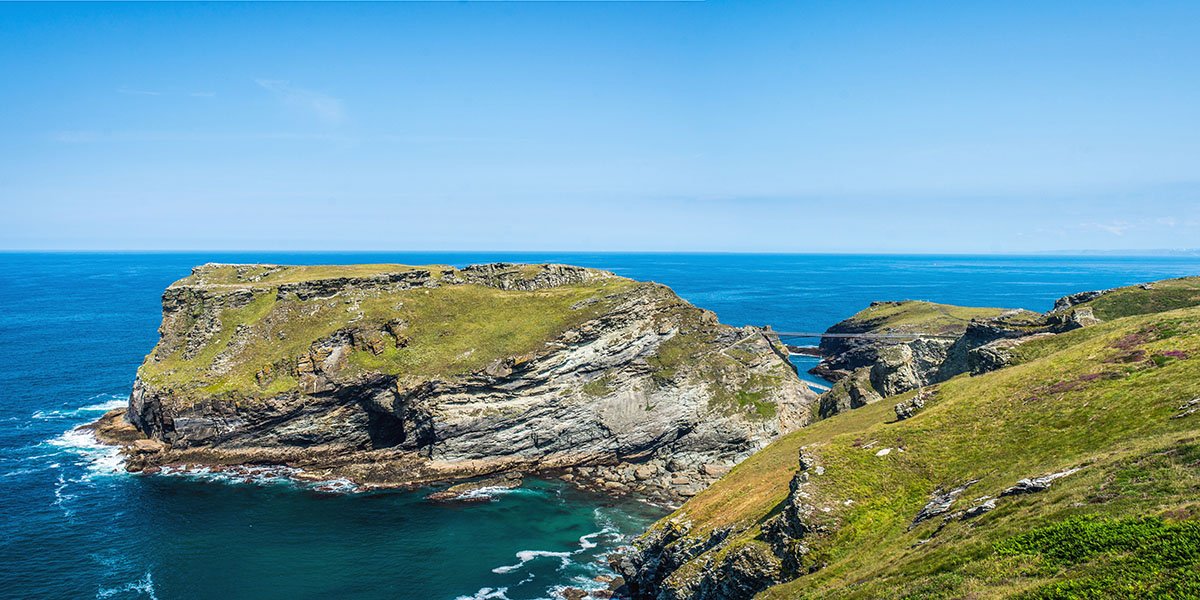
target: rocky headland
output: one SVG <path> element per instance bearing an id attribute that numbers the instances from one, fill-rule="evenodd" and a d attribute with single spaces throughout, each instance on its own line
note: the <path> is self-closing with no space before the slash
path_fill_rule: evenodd
<path id="1" fill-rule="evenodd" d="M 153 472 L 165 466 L 287 465 L 311 479 L 347 479 L 363 486 L 410 486 L 496 477 L 518 472 L 554 476 L 612 493 L 638 493 L 674 501 L 691 496 L 777 436 L 808 424 L 815 417 L 815 397 L 797 377 L 782 344 L 766 330 L 721 325 L 713 313 L 691 306 L 663 285 L 629 280 L 604 271 L 563 265 L 486 264 L 466 267 L 381 265 L 311 266 L 206 264 L 165 290 L 159 342 L 139 369 L 128 408 L 108 414 L 93 427 L 99 440 L 122 445 L 130 471 Z"/>
<path id="2" fill-rule="evenodd" d="M 931 341 L 853 340 L 827 343 L 823 370 L 840 380 L 822 399 L 819 420 L 770 444 L 648 530 L 626 554 L 611 557 L 631 598 L 655 600 L 765 598 L 1076 598 L 1193 597 L 1200 588 L 1200 420 L 1200 278 L 1186 278 L 1067 296 L 1045 314 L 999 309 L 973 309 L 926 303 L 877 303 L 834 328 L 839 331 L 925 331 L 947 335 Z"/>
<path id="3" fill-rule="evenodd" d="M 820 363 L 809 371 L 834 382 L 831 390 L 821 396 L 817 416 L 824 418 L 890 396 L 940 383 L 965 373 L 980 374 L 1002 368 L 1011 362 L 1015 348 L 1032 340 L 1100 323 L 1096 303 L 1101 314 L 1126 316 L 1129 306 L 1139 304 L 1136 293 L 1151 290 L 1151 283 L 1131 288 L 1083 292 L 1060 298 L 1051 310 L 1043 313 L 1019 309 L 965 307 L 921 301 L 879 301 L 829 328 L 826 333 L 851 333 L 901 335 L 912 334 L 910 339 L 824 338 L 819 345 Z M 1116 311 L 1106 308 L 1113 297 L 1126 307 Z"/>

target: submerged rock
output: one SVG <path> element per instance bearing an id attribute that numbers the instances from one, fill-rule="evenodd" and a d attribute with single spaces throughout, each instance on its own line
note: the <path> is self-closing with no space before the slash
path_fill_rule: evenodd
<path id="1" fill-rule="evenodd" d="M 523 484 L 521 473 L 506 473 L 500 476 L 462 483 L 451 486 L 447 489 L 429 494 L 426 498 L 436 501 L 471 500 L 485 500 L 489 499 L 488 495 L 480 493 L 490 490 L 507 490 L 517 488 Z"/>

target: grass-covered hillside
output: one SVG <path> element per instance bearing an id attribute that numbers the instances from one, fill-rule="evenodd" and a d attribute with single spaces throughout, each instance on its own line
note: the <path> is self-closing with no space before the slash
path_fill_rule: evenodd
<path id="1" fill-rule="evenodd" d="M 1159 312 L 1200 305 L 1200 277 L 1187 277 L 1160 281 L 1152 283 L 1119 288 L 1107 291 L 1095 298 L 1077 305 L 1083 307 L 1090 307 L 1098 319 L 1110 320 L 1128 316 Z"/>
<path id="2" fill-rule="evenodd" d="M 313 349 L 332 336 L 349 336 L 350 354 L 335 358 L 338 375 L 345 380 L 365 372 L 426 378 L 449 377 L 482 369 L 499 359 L 532 353 L 567 330 L 602 314 L 625 292 L 643 284 L 597 271 L 583 270 L 578 280 L 531 290 L 507 289 L 468 280 L 461 271 L 445 266 L 367 265 L 331 266 L 205 265 L 168 289 L 160 343 L 137 373 L 147 385 L 174 390 L 175 395 L 233 394 L 244 397 L 267 396 L 298 387 L 300 377 L 330 358 Z M 511 265 L 509 276 L 531 280 L 538 275 L 541 265 Z"/>
<path id="3" fill-rule="evenodd" d="M 501 375 L 548 351 L 587 336 L 603 336 L 618 325 L 612 312 L 619 305 L 667 340 L 643 358 L 653 381 L 665 389 L 684 382 L 708 387 L 712 410 L 762 420 L 776 418 L 773 392 L 799 382 L 783 358 L 764 371 L 747 374 L 761 363 L 761 347 L 738 342 L 732 329 L 718 324 L 713 314 L 690 305 L 664 286 L 622 278 L 604 271 L 561 265 L 494 264 L 468 267 L 391 265 L 299 266 L 207 264 L 166 290 L 160 342 L 137 372 L 142 385 L 169 392 L 174 401 L 255 400 L 295 392 L 322 392 L 330 381 L 347 386 L 359 378 L 384 376 L 398 379 L 403 387 L 479 374 Z M 612 375 L 596 376 L 580 366 L 587 378 L 586 395 L 598 398 L 622 391 Z"/>
<path id="4" fill-rule="evenodd" d="M 897 302 L 876 302 L 842 322 L 848 324 L 861 324 L 862 328 L 881 333 L 917 331 L 934 334 L 961 334 L 972 320 L 992 318 L 1008 313 L 1014 313 L 1010 309 L 982 307 L 968 307 L 913 300 Z"/>
<path id="5" fill-rule="evenodd" d="M 963 375 L 937 385 L 915 416 L 898 422 L 892 405 L 912 398 L 913 391 L 821 421 L 769 445 L 655 527 L 687 531 L 675 547 L 728 537 L 674 570 L 666 585 L 678 590 L 698 590 L 699 581 L 720 581 L 722 572 L 765 572 L 782 581 L 760 593 L 766 598 L 1200 598 L 1200 307 L 1200 291 L 1194 278 L 1111 292 L 1089 302 L 1103 323 L 1021 344 L 1015 365 L 976 377 Z M 768 525 L 792 501 L 804 507 L 807 533 L 781 554 Z M 1022 479 L 1066 472 L 1041 492 L 1001 496 Z M 801 448 L 811 463 L 799 498 L 789 497 Z M 925 507 L 934 506 L 933 517 L 913 523 Z"/>

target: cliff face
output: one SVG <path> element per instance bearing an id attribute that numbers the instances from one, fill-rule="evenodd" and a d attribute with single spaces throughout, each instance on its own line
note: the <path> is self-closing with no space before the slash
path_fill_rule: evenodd
<path id="1" fill-rule="evenodd" d="M 728 327 L 660 285 L 631 281 L 602 271 L 559 265 L 492 264 L 464 268 L 367 265 L 344 267 L 286 267 L 271 265 L 204 265 L 164 292 L 161 340 L 140 369 L 125 418 L 153 441 L 130 449 L 133 470 L 175 463 L 215 464 L 282 463 L 301 468 L 315 477 L 344 477 L 371 485 L 415 484 L 514 470 L 561 470 L 612 489 L 688 495 L 773 438 L 810 422 L 815 398 L 796 377 L 781 345 L 758 329 Z"/>
<path id="2" fill-rule="evenodd" d="M 821 344 L 822 361 L 810 371 L 835 381 L 836 385 L 821 398 L 820 417 L 826 417 L 877 399 L 940 383 L 965 373 L 979 374 L 1004 367 L 1011 361 L 1013 350 L 1025 342 L 1044 336 L 1061 333 L 1101 322 L 1095 314 L 1094 303 L 1107 301 L 1111 292 L 1125 293 L 1126 289 L 1083 292 L 1059 299 L 1051 311 L 1042 313 L 1019 309 L 975 308 L 916 301 L 878 302 L 829 328 L 830 333 L 901 334 L 922 333 L 937 336 L 898 340 L 825 338 Z M 1143 293 L 1139 298 L 1122 301 L 1125 312 L 1109 310 L 1113 317 L 1144 313 L 1129 307 L 1142 305 L 1149 295 Z M 1144 292 L 1152 288 L 1139 285 L 1138 290 Z"/>
<path id="3" fill-rule="evenodd" d="M 1069 329 L 1005 339 L 1003 368 L 958 377 L 881 402 L 870 400 L 863 372 L 838 384 L 861 402 L 855 408 L 781 437 L 652 527 L 617 564 L 634 599 L 1021 597 L 1192 597 L 1200 587 L 1200 508 L 1200 442 L 1200 278 L 1119 289 L 1062 305 L 1044 317 L 1043 327 Z M 1083 315 L 1104 320 L 1079 328 Z"/>
<path id="4" fill-rule="evenodd" d="M 850 408 L 856 408 L 877 399 L 941 382 L 986 364 L 975 356 L 977 349 L 996 341 L 1017 338 L 1050 329 L 1042 314 L 1021 310 L 964 307 L 918 301 L 878 302 L 831 327 L 829 333 L 903 334 L 920 333 L 936 335 L 905 340 L 889 339 L 824 338 L 819 346 L 824 359 L 811 372 L 835 381 L 836 385 L 822 397 L 820 416 L 827 417 Z M 993 363 L 1003 356 L 989 356 Z"/>

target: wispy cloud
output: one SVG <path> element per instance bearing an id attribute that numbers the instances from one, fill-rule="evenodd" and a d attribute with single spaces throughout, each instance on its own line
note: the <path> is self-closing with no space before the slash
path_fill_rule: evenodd
<path id="1" fill-rule="evenodd" d="M 1097 229 L 1111 234 L 1117 236 L 1122 236 L 1134 226 L 1124 221 L 1112 221 L 1107 223 L 1100 223 L 1094 222 L 1081 224 L 1083 228 Z"/>
<path id="2" fill-rule="evenodd" d="M 345 116 L 341 100 L 326 94 L 293 86 L 288 81 L 280 80 L 257 79 L 256 84 L 275 95 L 282 103 L 294 109 L 302 111 L 330 123 L 338 123 L 344 120 Z"/>
<path id="3" fill-rule="evenodd" d="M 367 143 L 421 146 L 432 146 L 462 144 L 506 144 L 523 141 L 519 138 L 501 138 L 481 136 L 408 135 L 384 133 L 364 136 L 330 132 L 241 131 L 131 130 L 104 130 L 83 129 L 79 130 L 60 130 L 47 132 L 46 136 L 50 141 L 65 144 L 122 143 L 231 142 L 243 143 L 252 142 L 292 141 L 327 142 L 342 144 L 358 144 Z"/>

